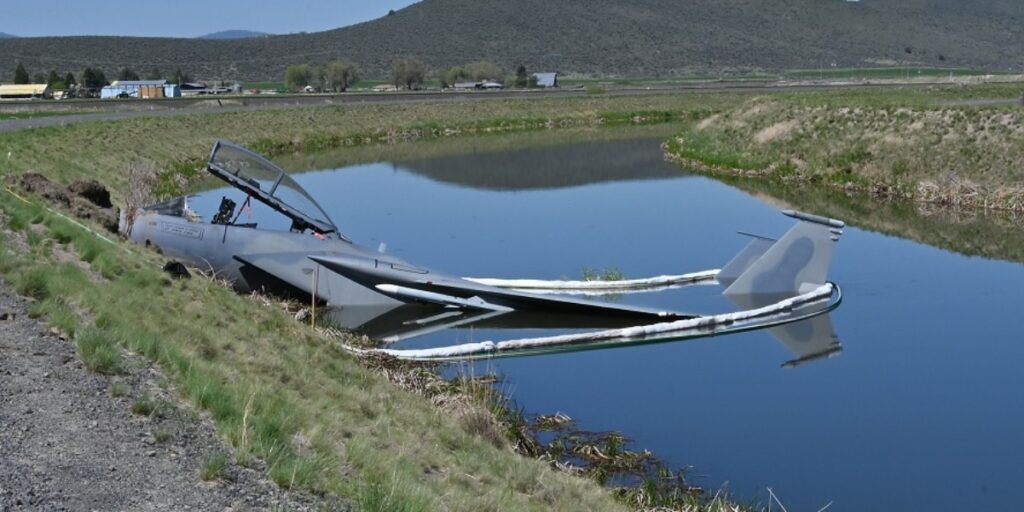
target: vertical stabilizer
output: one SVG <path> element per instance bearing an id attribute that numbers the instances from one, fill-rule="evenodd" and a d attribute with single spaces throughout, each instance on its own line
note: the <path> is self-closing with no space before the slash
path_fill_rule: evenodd
<path id="1" fill-rule="evenodd" d="M 723 286 L 727 288 L 733 284 L 746 270 L 770 249 L 775 244 L 776 240 L 746 233 L 740 233 L 753 238 L 748 245 L 729 262 L 717 275 L 716 280 Z"/>
<path id="2" fill-rule="evenodd" d="M 786 210 L 782 213 L 800 221 L 779 240 L 767 247 L 756 239 L 722 271 L 730 270 L 725 276 L 726 280 L 732 279 L 731 283 L 722 282 L 727 288 L 724 293 L 728 297 L 741 296 L 759 296 L 782 297 L 803 293 L 827 282 L 834 246 L 842 233 L 843 222 L 823 217 Z M 756 260 L 750 261 L 755 254 L 761 249 L 765 250 Z M 742 271 L 737 277 L 731 277 L 738 270 Z M 738 261 L 742 255 L 745 260 Z"/>

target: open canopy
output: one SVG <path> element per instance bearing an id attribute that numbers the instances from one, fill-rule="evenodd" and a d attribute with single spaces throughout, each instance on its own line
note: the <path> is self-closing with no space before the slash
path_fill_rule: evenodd
<path id="1" fill-rule="evenodd" d="M 291 219 L 293 229 L 300 230 L 311 229 L 319 233 L 337 233 L 337 228 L 320 206 L 302 187 L 283 170 L 269 160 L 238 145 L 225 141 L 218 141 L 212 149 L 208 164 L 209 172 Z"/>

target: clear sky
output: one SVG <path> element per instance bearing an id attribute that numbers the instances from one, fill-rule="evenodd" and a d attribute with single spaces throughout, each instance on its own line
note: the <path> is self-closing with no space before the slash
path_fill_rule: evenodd
<path id="1" fill-rule="evenodd" d="M 20 36 L 99 35 L 194 37 L 220 31 L 241 29 L 278 34 L 323 31 L 382 17 L 392 9 L 398 10 L 411 4 L 416 0 L 175 0 L 167 2 L 154 2 L 123 0 L 97 0 L 46 2 L 3 0 L 0 9 L 0 31 Z"/>

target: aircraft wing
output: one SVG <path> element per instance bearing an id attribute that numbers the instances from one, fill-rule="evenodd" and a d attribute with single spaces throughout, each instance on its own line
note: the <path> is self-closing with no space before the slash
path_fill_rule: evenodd
<path id="1" fill-rule="evenodd" d="M 604 315 L 620 318 L 632 318 L 641 321 L 660 322 L 669 320 L 693 318 L 697 315 L 633 306 L 607 303 L 579 298 L 536 294 L 490 286 L 412 266 L 402 261 L 382 255 L 377 258 L 342 256 L 309 255 L 310 259 L 337 273 L 370 289 L 405 302 L 433 303 L 447 306 L 496 311 L 508 311 L 541 310 L 552 313 Z"/>

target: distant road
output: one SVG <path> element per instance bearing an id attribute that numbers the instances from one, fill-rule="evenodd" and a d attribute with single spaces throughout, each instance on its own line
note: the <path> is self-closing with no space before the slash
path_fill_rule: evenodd
<path id="1" fill-rule="evenodd" d="M 477 92 L 350 93 L 327 95 L 281 95 L 205 96 L 177 99 L 147 100 L 88 100 L 44 101 L 0 103 L 0 132 L 4 132 L 43 127 L 63 126 L 74 123 L 128 119 L 138 117 L 160 117 L 240 111 L 286 109 L 308 107 L 374 103 L 403 103 L 425 101 L 479 101 L 484 100 L 574 97 L 587 95 L 586 90 L 581 88 L 522 91 L 518 90 Z M 733 82 L 706 82 L 656 87 L 612 88 L 602 95 L 611 96 L 627 96 L 690 93 L 740 92 L 805 91 L 840 89 L 956 86 L 956 84 L 928 83 L 890 83 L 852 82 L 819 83 L 811 82 L 793 84 L 759 81 L 737 81 Z M 1 120 L 4 112 L 41 112 L 49 114 L 35 118 Z M 75 111 L 66 115 L 55 114 L 62 111 Z"/>

